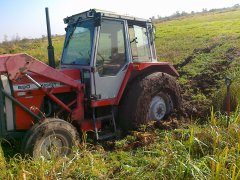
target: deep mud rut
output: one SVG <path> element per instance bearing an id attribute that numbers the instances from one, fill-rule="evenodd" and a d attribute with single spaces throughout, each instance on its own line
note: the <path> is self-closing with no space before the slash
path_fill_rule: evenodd
<path id="1" fill-rule="evenodd" d="M 181 85 L 182 104 L 183 104 L 181 109 L 172 113 L 169 117 L 159 122 L 154 122 L 146 127 L 143 131 L 141 128 L 136 131 L 130 132 L 130 135 L 135 138 L 130 142 L 128 142 L 121 147 L 117 147 L 114 141 L 107 141 L 102 144 L 105 150 L 122 150 L 126 151 L 133 150 L 139 147 L 143 147 L 153 143 L 160 138 L 159 134 L 155 134 L 155 130 L 157 129 L 166 131 L 181 128 L 188 128 L 189 124 L 191 124 L 192 119 L 200 118 L 202 121 L 206 120 L 213 102 L 214 91 L 220 88 L 219 81 L 224 81 L 224 74 L 229 68 L 236 57 L 240 56 L 240 49 L 236 48 L 230 48 L 225 52 L 223 57 L 218 61 L 206 67 L 204 71 L 200 75 L 192 76 L 188 75 L 188 72 L 184 71 L 184 67 L 190 63 L 194 63 L 194 58 L 200 53 L 211 53 L 213 49 L 220 45 L 218 44 L 211 45 L 213 46 L 200 49 L 194 49 L 192 54 L 185 58 L 183 62 L 180 63 L 175 66 L 181 76 L 187 76 L 188 80 L 187 86 Z M 151 92 L 164 81 L 169 81 L 164 78 L 169 78 L 164 76 L 155 81 L 146 80 L 143 84 L 139 85 L 147 91 L 145 92 Z M 208 101 L 204 102 L 197 102 L 193 100 L 192 96 L 199 92 L 205 95 Z M 169 89 L 176 88 L 176 86 L 171 80 L 170 83 L 166 83 L 164 88 Z M 142 102 L 148 101 L 148 99 L 144 99 Z M 149 82 L 155 82 L 152 84 Z M 191 91 L 188 91 L 190 87 Z M 177 95 L 179 98 L 180 94 Z M 145 112 L 144 110 L 141 112 Z"/>
<path id="2" fill-rule="evenodd" d="M 221 61 L 218 61 L 206 67 L 203 73 L 200 74 L 193 77 L 189 76 L 187 72 L 182 69 L 183 67 L 188 65 L 189 63 L 193 63 L 195 58 L 198 53 L 209 53 L 220 44 L 213 44 L 212 46 L 200 49 L 194 49 L 192 54 L 185 58 L 184 61 L 176 65 L 176 67 L 180 74 L 180 76 L 184 75 L 188 77 L 188 87 L 181 85 L 183 102 L 183 113 L 186 117 L 190 117 L 202 118 L 202 119 L 206 118 L 210 111 L 210 109 L 213 103 L 214 95 L 214 91 L 220 88 L 219 81 L 224 81 L 224 74 L 229 68 L 235 57 L 240 56 L 240 49 L 234 48 L 229 48 L 225 53 L 224 57 L 222 57 Z M 207 98 L 207 101 L 203 102 L 194 102 L 192 96 L 198 93 L 204 94 Z M 193 91 L 189 91 L 189 86 L 190 88 Z"/>

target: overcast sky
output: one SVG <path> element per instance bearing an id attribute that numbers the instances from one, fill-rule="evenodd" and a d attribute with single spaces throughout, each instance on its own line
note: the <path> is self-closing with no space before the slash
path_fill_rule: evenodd
<path id="1" fill-rule="evenodd" d="M 195 11 L 200 11 L 204 8 L 208 9 L 227 7 L 232 6 L 236 4 L 240 4 L 240 0 L 145 0 L 84 0 L 86 1 L 80 0 L 0 0 L 0 15 L 1 19 L 0 34 L 0 41 L 3 40 L 4 35 L 8 35 L 8 40 L 10 40 L 18 34 L 21 38 L 30 38 L 41 37 L 42 35 L 46 35 L 45 7 L 49 7 L 50 18 L 51 22 L 52 34 L 64 34 L 64 27 L 63 18 L 84 11 L 94 8 L 105 10 L 113 11 L 118 13 L 131 15 L 148 19 L 150 17 L 159 15 L 163 17 L 171 15 L 177 11 L 184 11 L 188 12 Z"/>

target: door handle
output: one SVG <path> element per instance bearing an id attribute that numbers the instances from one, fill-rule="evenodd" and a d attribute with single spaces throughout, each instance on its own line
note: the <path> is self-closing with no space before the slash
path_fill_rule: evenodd
<path id="1" fill-rule="evenodd" d="M 122 71 L 125 71 L 128 67 L 129 64 L 127 64 L 123 66 Z"/>

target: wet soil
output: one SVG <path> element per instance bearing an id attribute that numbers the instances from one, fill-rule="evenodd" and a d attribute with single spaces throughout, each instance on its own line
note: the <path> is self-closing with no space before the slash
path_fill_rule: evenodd
<path id="1" fill-rule="evenodd" d="M 220 45 L 215 45 L 208 47 L 200 49 L 194 49 L 191 55 L 187 56 L 185 60 L 175 66 L 178 70 L 180 74 L 180 76 L 184 75 L 188 77 L 188 81 L 187 86 L 181 86 L 181 90 L 177 93 L 178 98 L 177 98 L 179 102 L 180 93 L 182 96 L 182 107 L 179 109 L 176 108 L 172 114 L 164 120 L 157 122 L 153 122 L 143 128 L 138 128 L 138 131 L 133 131 L 128 134 L 132 137 L 120 147 L 116 145 L 116 141 L 112 140 L 103 142 L 101 145 L 106 150 L 123 150 L 125 151 L 134 150 L 140 147 L 144 147 L 149 145 L 153 143 L 160 138 L 158 134 L 154 133 L 159 130 L 168 131 L 180 128 L 188 128 L 189 124 L 191 124 L 191 119 L 199 118 L 202 120 L 207 117 L 210 112 L 210 108 L 213 102 L 214 91 L 219 88 L 219 81 L 224 81 L 224 74 L 229 67 L 233 61 L 235 57 L 240 56 L 240 49 L 234 48 L 230 48 L 226 51 L 221 59 L 210 66 L 206 67 L 203 73 L 199 75 L 193 77 L 187 74 L 188 73 L 182 69 L 190 63 L 194 63 L 194 60 L 198 53 L 209 53 L 213 51 L 213 49 Z M 177 87 L 172 80 L 169 81 L 168 76 L 161 75 L 161 78 L 159 78 L 159 74 L 155 74 L 157 75 L 150 76 L 146 79 L 140 83 L 138 83 L 138 88 L 135 86 L 135 91 L 144 89 L 144 92 L 151 94 L 157 89 L 161 86 L 165 89 L 173 89 Z M 146 98 L 141 100 L 138 107 L 138 114 L 140 115 L 145 112 L 143 104 L 149 100 L 149 96 L 142 96 Z M 207 101 L 201 101 L 197 102 L 193 100 L 193 95 L 196 95 L 198 93 L 202 93 L 207 97 Z M 124 138 L 128 139 L 126 133 Z M 236 104 L 236 102 L 233 98 L 232 101 Z M 136 94 L 136 97 L 139 97 L 139 94 Z"/>
<path id="2" fill-rule="evenodd" d="M 105 151 L 112 151 L 116 150 L 117 151 L 121 150 L 125 151 L 136 150 L 137 148 L 149 146 L 151 144 L 152 144 L 157 141 L 160 137 L 159 138 L 159 133 L 156 132 L 156 130 L 160 130 L 169 131 L 180 128 L 188 128 L 189 122 L 187 119 L 183 118 L 181 119 L 171 116 L 161 121 L 155 122 L 149 122 L 147 126 L 140 128 L 136 131 L 131 131 L 126 135 L 118 137 L 121 139 L 124 137 L 126 138 L 124 139 L 128 139 L 126 143 L 125 141 L 122 146 L 120 146 L 116 145 L 116 141 L 114 140 L 110 140 L 101 142 L 101 146 L 103 147 Z"/>
<path id="3" fill-rule="evenodd" d="M 148 114 L 149 108 L 150 103 L 153 97 L 162 94 L 167 96 L 163 98 L 169 99 L 167 98 L 171 96 L 176 109 L 181 109 L 181 99 L 180 88 L 175 79 L 168 75 L 161 72 L 157 72 L 143 78 L 136 80 L 129 88 L 124 96 L 123 102 L 120 106 L 119 116 L 121 127 L 126 130 L 131 129 L 137 129 L 140 125 L 149 123 L 149 118 Z"/>
<path id="4" fill-rule="evenodd" d="M 183 113 L 187 117 L 191 116 L 192 117 L 202 118 L 207 117 L 210 111 L 210 107 L 212 106 L 214 93 L 213 92 L 220 88 L 219 81 L 224 81 L 225 77 L 224 78 L 224 73 L 228 69 L 235 57 L 240 56 L 240 49 L 234 48 L 230 48 L 226 51 L 224 56 L 218 61 L 205 68 L 204 72 L 200 74 L 193 77 L 191 76 L 185 71 L 182 68 L 193 62 L 195 57 L 199 53 L 209 53 L 215 48 L 220 45 L 215 44 L 212 46 L 200 49 L 194 49 L 192 54 L 185 58 L 184 61 L 176 65 L 176 67 L 180 74 L 180 76 L 183 75 L 187 76 L 188 80 L 187 86 L 181 86 L 183 97 Z M 198 93 L 204 94 L 208 100 L 201 102 L 197 102 L 193 100 L 192 96 Z"/>

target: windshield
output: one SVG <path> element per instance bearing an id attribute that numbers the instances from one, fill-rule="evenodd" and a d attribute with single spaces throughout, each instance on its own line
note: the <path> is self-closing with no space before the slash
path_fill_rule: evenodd
<path id="1" fill-rule="evenodd" d="M 79 22 L 79 23 L 69 26 L 68 25 L 65 43 L 63 53 L 62 60 L 62 64 L 71 64 L 88 65 L 90 64 L 91 54 L 91 50 L 93 39 L 94 28 L 94 24 L 92 20 L 88 20 L 88 21 Z"/>

